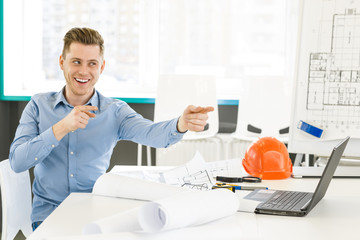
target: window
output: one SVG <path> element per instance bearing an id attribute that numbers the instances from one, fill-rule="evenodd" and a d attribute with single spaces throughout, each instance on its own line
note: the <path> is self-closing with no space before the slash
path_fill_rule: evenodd
<path id="1" fill-rule="evenodd" d="M 292 72 L 288 70 L 293 62 L 288 60 L 294 58 L 295 53 L 296 21 L 296 1 L 278 0 L 253 0 L 249 1 L 227 0 L 199 0 L 195 1 L 189 0 L 163 0 L 160 7 L 160 73 L 174 73 L 209 74 L 217 76 L 217 90 L 219 98 L 226 99 L 237 98 L 244 82 L 249 79 L 263 77 L 272 77 L 277 76 L 281 78 L 289 77 Z"/>
<path id="2" fill-rule="evenodd" d="M 297 3 L 291 0 L 254 0 L 248 1 L 226 0 L 73 0 L 3 0 L 3 27 L 4 61 L 3 98 L 9 97 L 30 96 L 39 92 L 58 91 L 65 83 L 58 61 L 62 48 L 62 37 L 73 26 L 87 26 L 98 30 L 104 38 L 106 67 L 97 85 L 97 89 L 107 96 L 123 98 L 136 98 L 147 99 L 155 97 L 158 74 L 195 74 L 216 75 L 218 82 L 218 91 L 219 99 L 236 99 L 243 82 L 247 79 L 254 77 L 278 76 L 284 78 L 291 76 L 294 62 L 297 19 Z"/>

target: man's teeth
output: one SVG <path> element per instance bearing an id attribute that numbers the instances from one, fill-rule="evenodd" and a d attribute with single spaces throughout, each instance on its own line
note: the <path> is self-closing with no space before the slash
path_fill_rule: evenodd
<path id="1" fill-rule="evenodd" d="M 76 81 L 84 83 L 89 81 L 89 79 L 80 79 L 76 78 L 75 77 Z"/>

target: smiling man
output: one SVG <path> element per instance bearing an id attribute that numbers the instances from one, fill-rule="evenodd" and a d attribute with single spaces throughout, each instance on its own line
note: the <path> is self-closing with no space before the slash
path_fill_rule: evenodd
<path id="1" fill-rule="evenodd" d="M 204 129 L 209 111 L 213 111 L 213 107 L 188 106 L 180 117 L 167 121 L 156 123 L 146 119 L 132 109 L 123 101 L 105 97 L 97 91 L 94 87 L 105 67 L 104 52 L 104 41 L 98 32 L 89 28 L 73 28 L 67 32 L 64 38 L 64 48 L 59 60 L 59 64 L 67 83 L 61 91 L 37 94 L 33 96 L 25 108 L 15 135 L 14 141 L 11 145 L 9 158 L 12 169 L 16 172 L 24 171 L 35 166 L 33 189 L 34 196 L 32 214 L 33 230 L 72 192 L 91 192 L 95 181 L 108 169 L 112 152 L 118 141 L 123 140 L 128 140 L 154 147 L 166 147 L 179 141 L 187 130 L 200 131 Z"/>

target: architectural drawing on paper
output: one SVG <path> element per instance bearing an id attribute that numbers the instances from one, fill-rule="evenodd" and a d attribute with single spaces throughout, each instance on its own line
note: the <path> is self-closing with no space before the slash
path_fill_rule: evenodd
<path id="1" fill-rule="evenodd" d="M 357 9 L 353 8 L 351 9 L 345 9 L 345 13 L 341 14 L 333 14 L 333 19 L 324 21 L 323 23 L 332 24 L 331 33 L 331 39 L 326 39 L 326 41 L 331 41 L 331 47 L 328 52 L 311 52 L 309 58 L 308 84 L 306 109 L 311 114 L 313 122 L 323 129 L 332 128 L 336 125 L 336 128 L 348 128 L 355 127 L 360 128 L 360 32 L 360 13 L 356 13 Z M 320 38 L 326 36 L 320 27 L 318 35 Z"/>
<path id="2" fill-rule="evenodd" d="M 241 176 L 242 172 L 242 160 L 237 158 L 238 159 L 230 159 L 218 161 L 211 162 L 207 162 L 207 168 L 213 177 L 220 176 Z"/>
<path id="3" fill-rule="evenodd" d="M 209 190 L 211 189 L 213 185 L 211 181 L 211 177 L 207 170 L 203 170 L 203 171 L 196 172 L 180 178 L 178 178 L 179 183 L 182 187 L 186 187 L 194 189 L 203 190 Z"/>
<path id="4" fill-rule="evenodd" d="M 196 152 L 195 156 L 188 162 L 184 165 L 173 168 L 164 172 L 160 173 L 160 181 L 164 183 L 174 185 L 196 189 L 203 190 L 207 190 L 211 189 L 214 184 L 214 180 L 210 171 L 209 171 L 203 158 L 199 152 Z"/>
<path id="5" fill-rule="evenodd" d="M 167 171 L 160 174 L 161 176 L 162 181 L 167 184 L 176 185 L 193 189 L 204 190 L 210 190 L 214 184 L 212 181 L 212 175 L 207 171 L 209 170 L 204 169 L 193 171 L 186 166 L 186 165 Z"/>

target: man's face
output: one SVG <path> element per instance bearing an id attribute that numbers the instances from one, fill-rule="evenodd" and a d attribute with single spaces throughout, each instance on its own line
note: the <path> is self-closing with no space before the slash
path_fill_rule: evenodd
<path id="1" fill-rule="evenodd" d="M 100 47 L 97 45 L 87 45 L 76 42 L 72 42 L 70 46 L 68 51 L 65 56 L 61 56 L 59 61 L 61 69 L 63 70 L 66 81 L 66 97 L 80 97 L 89 98 L 93 95 L 94 86 L 103 70 L 105 65 L 105 62 L 100 54 Z"/>

